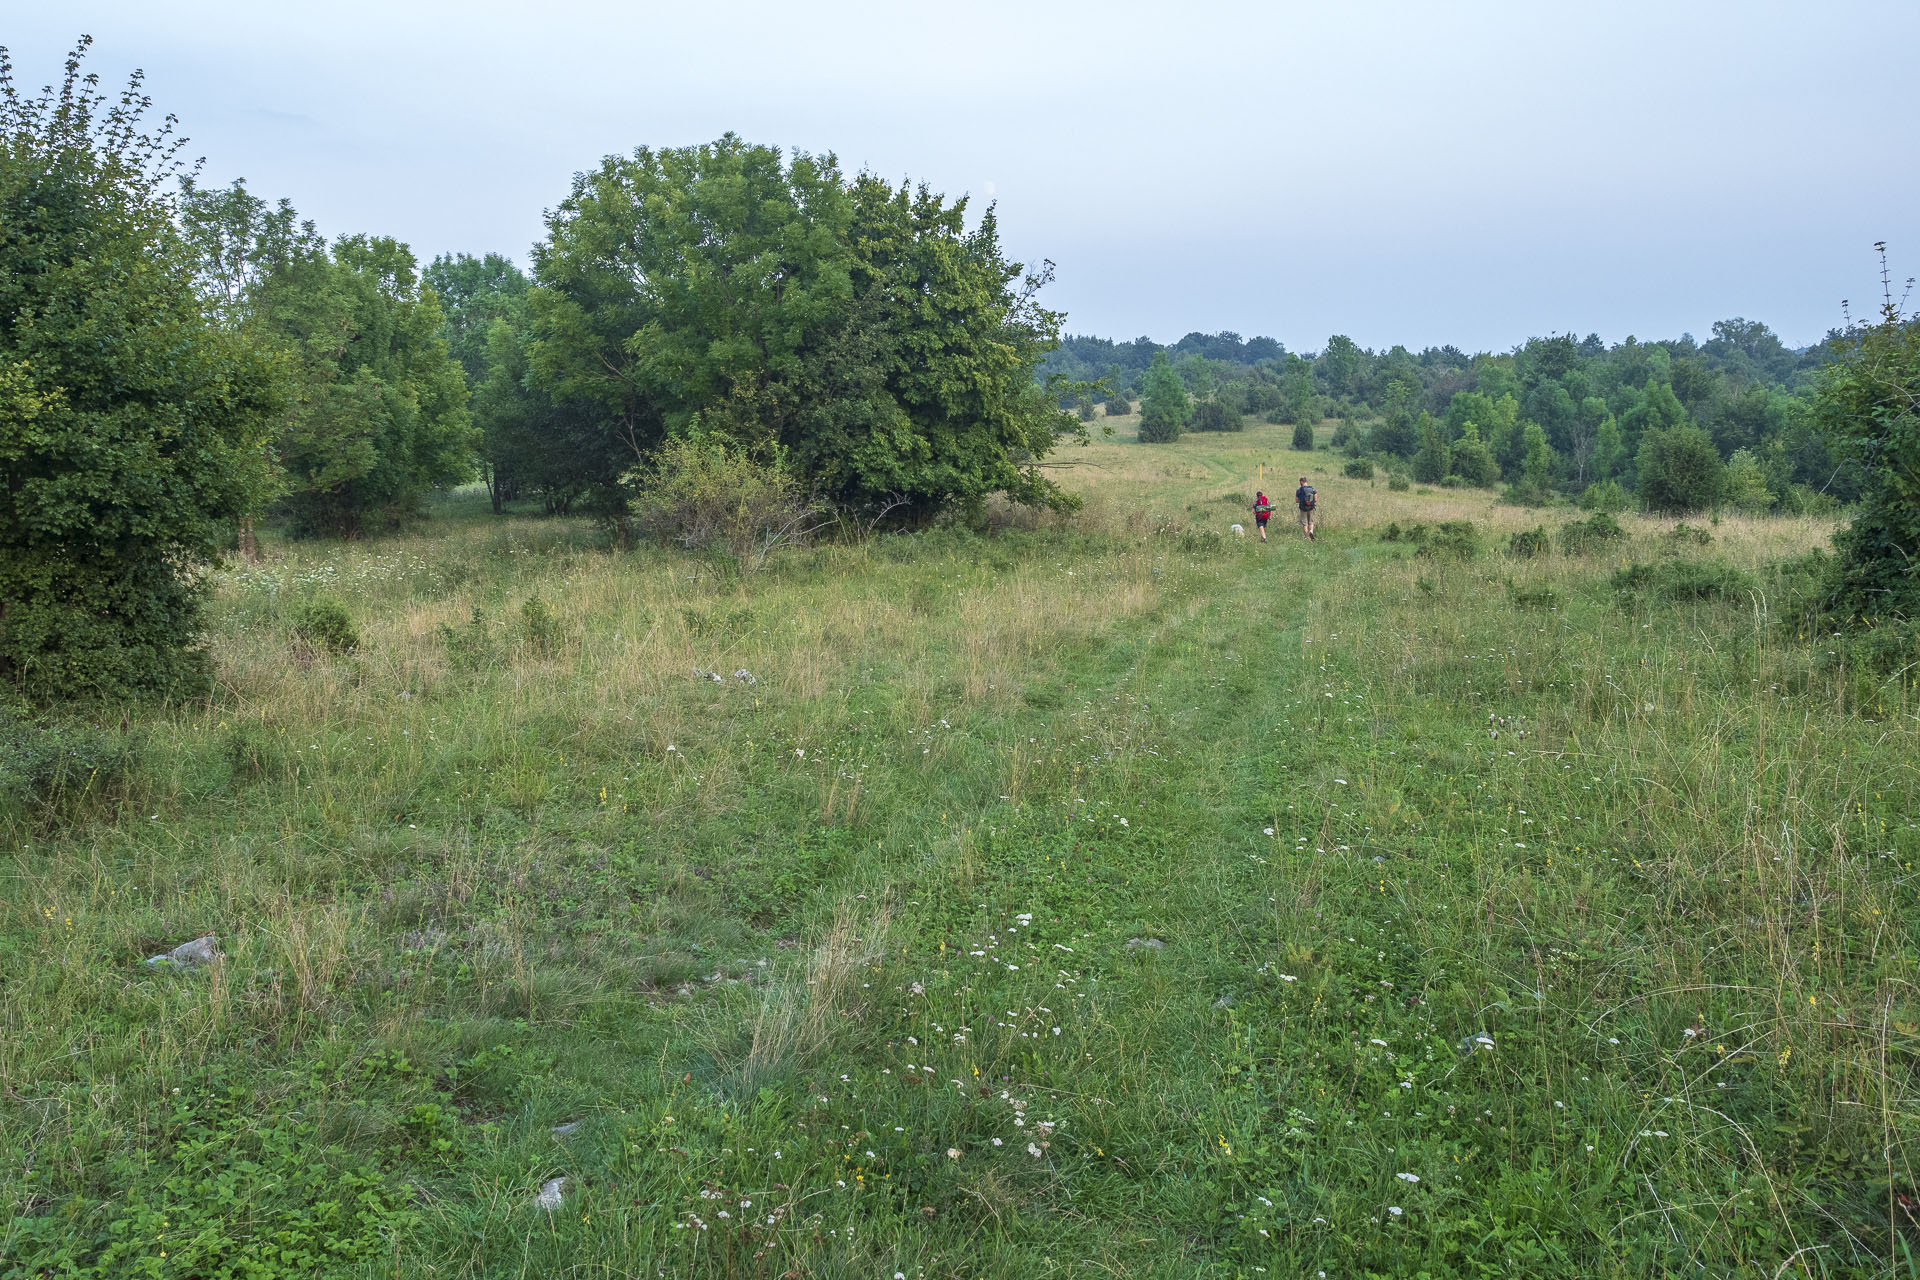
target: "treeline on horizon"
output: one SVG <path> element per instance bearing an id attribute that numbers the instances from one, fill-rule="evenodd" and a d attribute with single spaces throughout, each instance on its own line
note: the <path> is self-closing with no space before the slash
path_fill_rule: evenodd
<path id="1" fill-rule="evenodd" d="M 1606 343 L 1596 334 L 1537 337 L 1509 352 L 1468 354 L 1455 346 L 1373 351 L 1335 334 L 1319 352 L 1291 353 L 1273 338 L 1194 332 L 1172 344 L 1069 335 L 1047 359 L 1044 372 L 1105 390 L 1110 413 L 1126 413 L 1141 399 L 1143 441 L 1165 441 L 1187 430 L 1237 430 L 1249 418 L 1301 427 L 1296 440 L 1310 448 L 1312 424 L 1335 418 L 1333 446 L 1431 484 L 1504 488 L 1515 499 L 1539 503 L 1561 494 L 1614 510 L 1633 499 L 1653 510 L 1684 511 L 1717 506 L 1796 512 L 1851 503 L 1861 495 L 1862 471 L 1812 413 L 1819 372 L 1858 341 L 1858 329 L 1832 330 L 1822 344 L 1791 350 L 1763 323 L 1737 318 L 1714 323 L 1711 338 Z M 1073 398 L 1084 420 L 1094 417 L 1095 395 Z"/>

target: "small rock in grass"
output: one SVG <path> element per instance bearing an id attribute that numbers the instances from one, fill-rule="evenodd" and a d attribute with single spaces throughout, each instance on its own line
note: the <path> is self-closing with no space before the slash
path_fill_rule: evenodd
<path id="1" fill-rule="evenodd" d="M 583 1122 L 577 1121 L 554 1126 L 550 1132 L 556 1137 L 566 1138 L 579 1130 Z"/>
<path id="2" fill-rule="evenodd" d="M 749 671 L 743 668 L 737 669 L 734 673 L 734 678 L 749 686 L 757 685 L 757 678 Z"/>
<path id="3" fill-rule="evenodd" d="M 550 1179 L 543 1183 L 539 1192 L 534 1201 L 535 1207 L 551 1211 L 556 1210 L 561 1207 L 564 1197 L 564 1189 L 567 1179 L 564 1175 Z"/>
<path id="4" fill-rule="evenodd" d="M 1220 1009 L 1230 1008 L 1234 1002 L 1231 993 L 1223 996 L 1214 1002 L 1213 1008 Z"/>
<path id="5" fill-rule="evenodd" d="M 1157 952 L 1163 950 L 1166 945 L 1163 940 L 1156 938 L 1136 938 L 1128 940 L 1124 949 L 1131 951 L 1143 949 Z"/>
<path id="6" fill-rule="evenodd" d="M 195 967 L 212 963 L 220 958 L 215 935 L 208 934 L 179 945 L 167 953 L 151 957 L 145 962 L 151 966 L 166 966 Z"/>

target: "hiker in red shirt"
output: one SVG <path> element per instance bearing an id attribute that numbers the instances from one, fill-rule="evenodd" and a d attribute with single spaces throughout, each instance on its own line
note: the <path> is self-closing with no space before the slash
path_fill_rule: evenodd
<path id="1" fill-rule="evenodd" d="M 1261 541 L 1266 542 L 1266 526 L 1274 508 L 1272 501 L 1262 492 L 1257 493 L 1253 507 L 1253 511 Z"/>

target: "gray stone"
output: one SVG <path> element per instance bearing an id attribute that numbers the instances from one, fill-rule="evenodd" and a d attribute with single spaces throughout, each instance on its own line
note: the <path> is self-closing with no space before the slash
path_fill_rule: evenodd
<path id="1" fill-rule="evenodd" d="M 151 957 L 146 961 L 147 965 L 191 968 L 209 964 L 221 958 L 215 935 L 209 934 L 181 944 L 168 952 Z"/>
<path id="2" fill-rule="evenodd" d="M 1163 950 L 1167 944 L 1162 940 L 1157 938 L 1136 938 L 1128 940 L 1124 949 L 1131 951 L 1144 949 L 1156 952 Z"/>
<path id="3" fill-rule="evenodd" d="M 551 1212 L 560 1208 L 563 1202 L 565 1185 L 568 1179 L 564 1176 L 559 1176 L 545 1181 L 534 1201 L 534 1206 Z"/>

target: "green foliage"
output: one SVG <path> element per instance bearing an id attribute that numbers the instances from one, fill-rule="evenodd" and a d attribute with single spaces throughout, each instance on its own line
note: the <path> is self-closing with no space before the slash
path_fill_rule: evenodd
<path id="1" fill-rule="evenodd" d="M 1444 437 L 1444 426 L 1424 410 L 1419 417 L 1416 433 L 1420 445 L 1413 456 L 1410 468 L 1414 479 L 1423 483 L 1437 483 L 1450 474 L 1451 452 L 1447 441 Z"/>
<path id="2" fill-rule="evenodd" d="M 476 605 L 472 608 L 468 622 L 459 627 L 443 622 L 437 625 L 436 634 L 452 665 L 458 670 L 477 671 L 489 669 L 496 659 L 496 648 L 485 613 Z"/>
<path id="3" fill-rule="evenodd" d="M 1734 452 L 1727 462 L 1725 471 L 1723 497 L 1726 503 L 1741 510 L 1753 513 L 1763 512 L 1776 506 L 1777 497 L 1769 490 L 1767 472 L 1752 449 L 1742 448 Z"/>
<path id="4" fill-rule="evenodd" d="M 1490 450 L 1480 439 L 1476 423 L 1468 422 L 1465 426 L 1461 437 L 1448 448 L 1450 466 L 1453 473 L 1461 477 L 1469 486 L 1485 488 L 1493 486 L 1500 479 L 1501 471 Z"/>
<path id="5" fill-rule="evenodd" d="M 119 1157 L 108 1172 L 118 1192 L 110 1202 L 95 1206 L 77 1198 L 54 1202 L 44 1214 L 17 1220 L 9 1236 L 0 1239 L 0 1265 L 13 1264 L 21 1275 L 57 1275 L 75 1280 L 117 1280 L 128 1275 L 163 1280 L 232 1276 L 255 1280 L 298 1280 L 349 1275 L 390 1250 L 392 1235 L 418 1221 L 403 1192 L 374 1162 L 321 1139 L 312 1122 L 256 1114 L 257 1101 L 241 1090 L 214 1087 L 175 1098 L 141 1158 Z"/>
<path id="6" fill-rule="evenodd" d="M 1545 527 L 1541 526 L 1528 530 L 1516 531 L 1509 536 L 1507 550 L 1509 555 L 1518 558 L 1532 558 L 1548 553 L 1552 545 L 1552 539 Z"/>
<path id="7" fill-rule="evenodd" d="M 571 195 L 548 216 L 549 238 L 534 251 L 536 286 L 529 297 L 531 381 L 566 412 L 598 426 L 608 442 L 595 456 L 648 455 L 670 438 L 705 432 L 756 455 L 779 449 L 806 490 L 846 509 L 904 502 L 924 521 L 951 503 L 973 511 L 996 493 L 1028 505 L 1071 505 L 1036 466 L 1061 435 L 1083 438 L 1084 425 L 1060 406 L 1062 390 L 1035 383 L 1036 369 L 1058 338 L 1060 316 L 1035 302 L 1051 267 L 1031 272 L 1003 257 L 992 209 L 969 231 L 965 199 L 949 204 L 923 187 L 894 186 L 870 174 L 845 178 L 832 156 L 792 155 L 727 136 L 711 144 L 610 157 L 595 171 L 578 175 Z"/>
<path id="8" fill-rule="evenodd" d="M 1564 524 L 1557 535 L 1561 550 L 1567 555 L 1581 555 L 1594 553 L 1604 549 L 1609 544 L 1625 538 L 1626 532 L 1613 515 L 1600 510 L 1584 521 L 1575 521 Z"/>
<path id="9" fill-rule="evenodd" d="M 1586 510 L 1607 514 L 1617 514 L 1627 508 L 1629 500 L 1626 492 L 1617 481 L 1609 479 L 1595 482 L 1587 487 L 1579 496 L 1578 505 Z"/>
<path id="10" fill-rule="evenodd" d="M 141 759 L 136 741 L 126 733 L 116 733 L 80 722 L 57 720 L 33 723 L 0 709 L 0 818 L 24 818 L 31 822 L 73 822 L 91 806 L 121 800 L 137 778 Z"/>
<path id="11" fill-rule="evenodd" d="M 1132 411 L 1132 405 L 1125 396 L 1115 395 L 1107 400 L 1105 407 L 1106 415 L 1110 417 L 1128 416 Z"/>
<path id="12" fill-rule="evenodd" d="M 1315 448 L 1315 429 L 1309 422 L 1301 421 L 1294 424 L 1291 436 L 1291 448 L 1295 450 L 1309 451 Z"/>
<path id="13" fill-rule="evenodd" d="M 296 533 L 355 534 L 370 526 L 393 527 L 417 515 L 428 492 L 470 477 L 473 439 L 464 372 L 449 356 L 438 299 L 420 283 L 411 252 L 390 238 L 347 236 L 328 249 L 313 240 L 304 241 L 290 260 L 262 281 L 257 305 L 259 329 L 292 352 L 297 386 L 295 403 L 276 450 L 285 472 L 285 505 Z"/>
<path id="14" fill-rule="evenodd" d="M 1650 564 L 1635 563 L 1616 571 L 1611 581 L 1613 591 L 1623 599 L 1673 602 L 1694 602 L 1745 598 L 1756 587 L 1752 576 L 1721 561 L 1704 562 L 1673 559 Z"/>
<path id="15" fill-rule="evenodd" d="M 117 105 L 95 91 L 79 70 L 85 42 L 69 57 L 63 89 L 30 99 L 16 90 L 0 52 L 0 477 L 0 680 L 38 701 L 148 697 L 197 692 L 208 679 L 204 654 L 196 648 L 203 626 L 203 569 L 213 561 L 262 490 L 262 449 L 284 395 L 273 363 L 211 322 L 193 287 L 169 189 L 179 169 L 170 123 L 151 136 L 142 132 L 138 78 Z"/>
<path id="16" fill-rule="evenodd" d="M 359 646 L 358 632 L 345 605 L 336 598 L 325 595 L 317 595 L 302 602 L 293 612 L 291 626 L 294 635 L 314 649 L 340 655 L 352 652 Z"/>
<path id="17" fill-rule="evenodd" d="M 1382 540 L 1391 543 L 1406 543 L 1413 546 L 1417 555 L 1461 559 L 1471 558 L 1479 553 L 1481 546 L 1477 527 L 1470 521 L 1445 521 L 1432 526 L 1420 522 L 1404 526 L 1391 521 L 1382 532 Z"/>
<path id="18" fill-rule="evenodd" d="M 1193 407 L 1185 385 L 1163 353 L 1157 353 L 1143 380 L 1140 414 L 1139 440 L 1149 443 L 1161 443 L 1178 439 L 1185 431 L 1193 413 Z"/>
<path id="19" fill-rule="evenodd" d="M 1811 415 L 1821 431 L 1860 472 L 1860 506 L 1853 520 L 1835 539 L 1837 558 L 1829 611 L 1838 620 L 1920 616 L 1920 318 L 1904 315 L 1888 292 L 1877 321 L 1847 336 L 1835 362 L 1820 376 Z"/>
<path id="20" fill-rule="evenodd" d="M 1680 514 L 1709 509 L 1721 500 L 1725 486 L 1725 468 L 1710 437 L 1696 426 L 1678 425 L 1649 430 L 1642 438 L 1636 461 L 1638 494 L 1642 504 L 1651 512 Z"/>
<path id="21" fill-rule="evenodd" d="M 1343 467 L 1343 474 L 1346 478 L 1371 481 L 1375 474 L 1375 465 L 1371 458 L 1360 456 L 1349 459 Z"/>
<path id="22" fill-rule="evenodd" d="M 1706 546 L 1711 544 L 1713 535 L 1707 530 L 1680 521 L 1666 535 L 1668 541 L 1676 546 Z"/>
<path id="23" fill-rule="evenodd" d="M 1410 487 L 1410 482 L 1407 476 L 1402 472 L 1394 471 L 1389 473 L 1388 480 L 1388 487 L 1391 492 L 1406 492 Z"/>
<path id="24" fill-rule="evenodd" d="M 785 459 L 777 454 L 766 460 L 758 460 L 718 439 L 675 439 L 656 449 L 651 460 L 632 474 L 629 482 L 639 493 L 634 509 L 635 522 L 642 531 L 692 550 L 703 550 L 723 556 L 743 571 L 763 570 L 774 550 L 805 544 L 819 524 L 820 508 L 806 497 Z"/>
<path id="25" fill-rule="evenodd" d="M 564 639 L 564 629 L 560 619 L 540 596 L 532 596 L 522 603 L 520 621 L 520 632 L 522 640 L 531 651 L 543 657 L 551 657 L 558 651 Z"/>
<path id="26" fill-rule="evenodd" d="M 1244 416 L 1234 407 L 1219 399 L 1209 398 L 1195 404 L 1190 423 L 1190 429 L 1194 431 L 1235 432 L 1245 430 Z"/>

